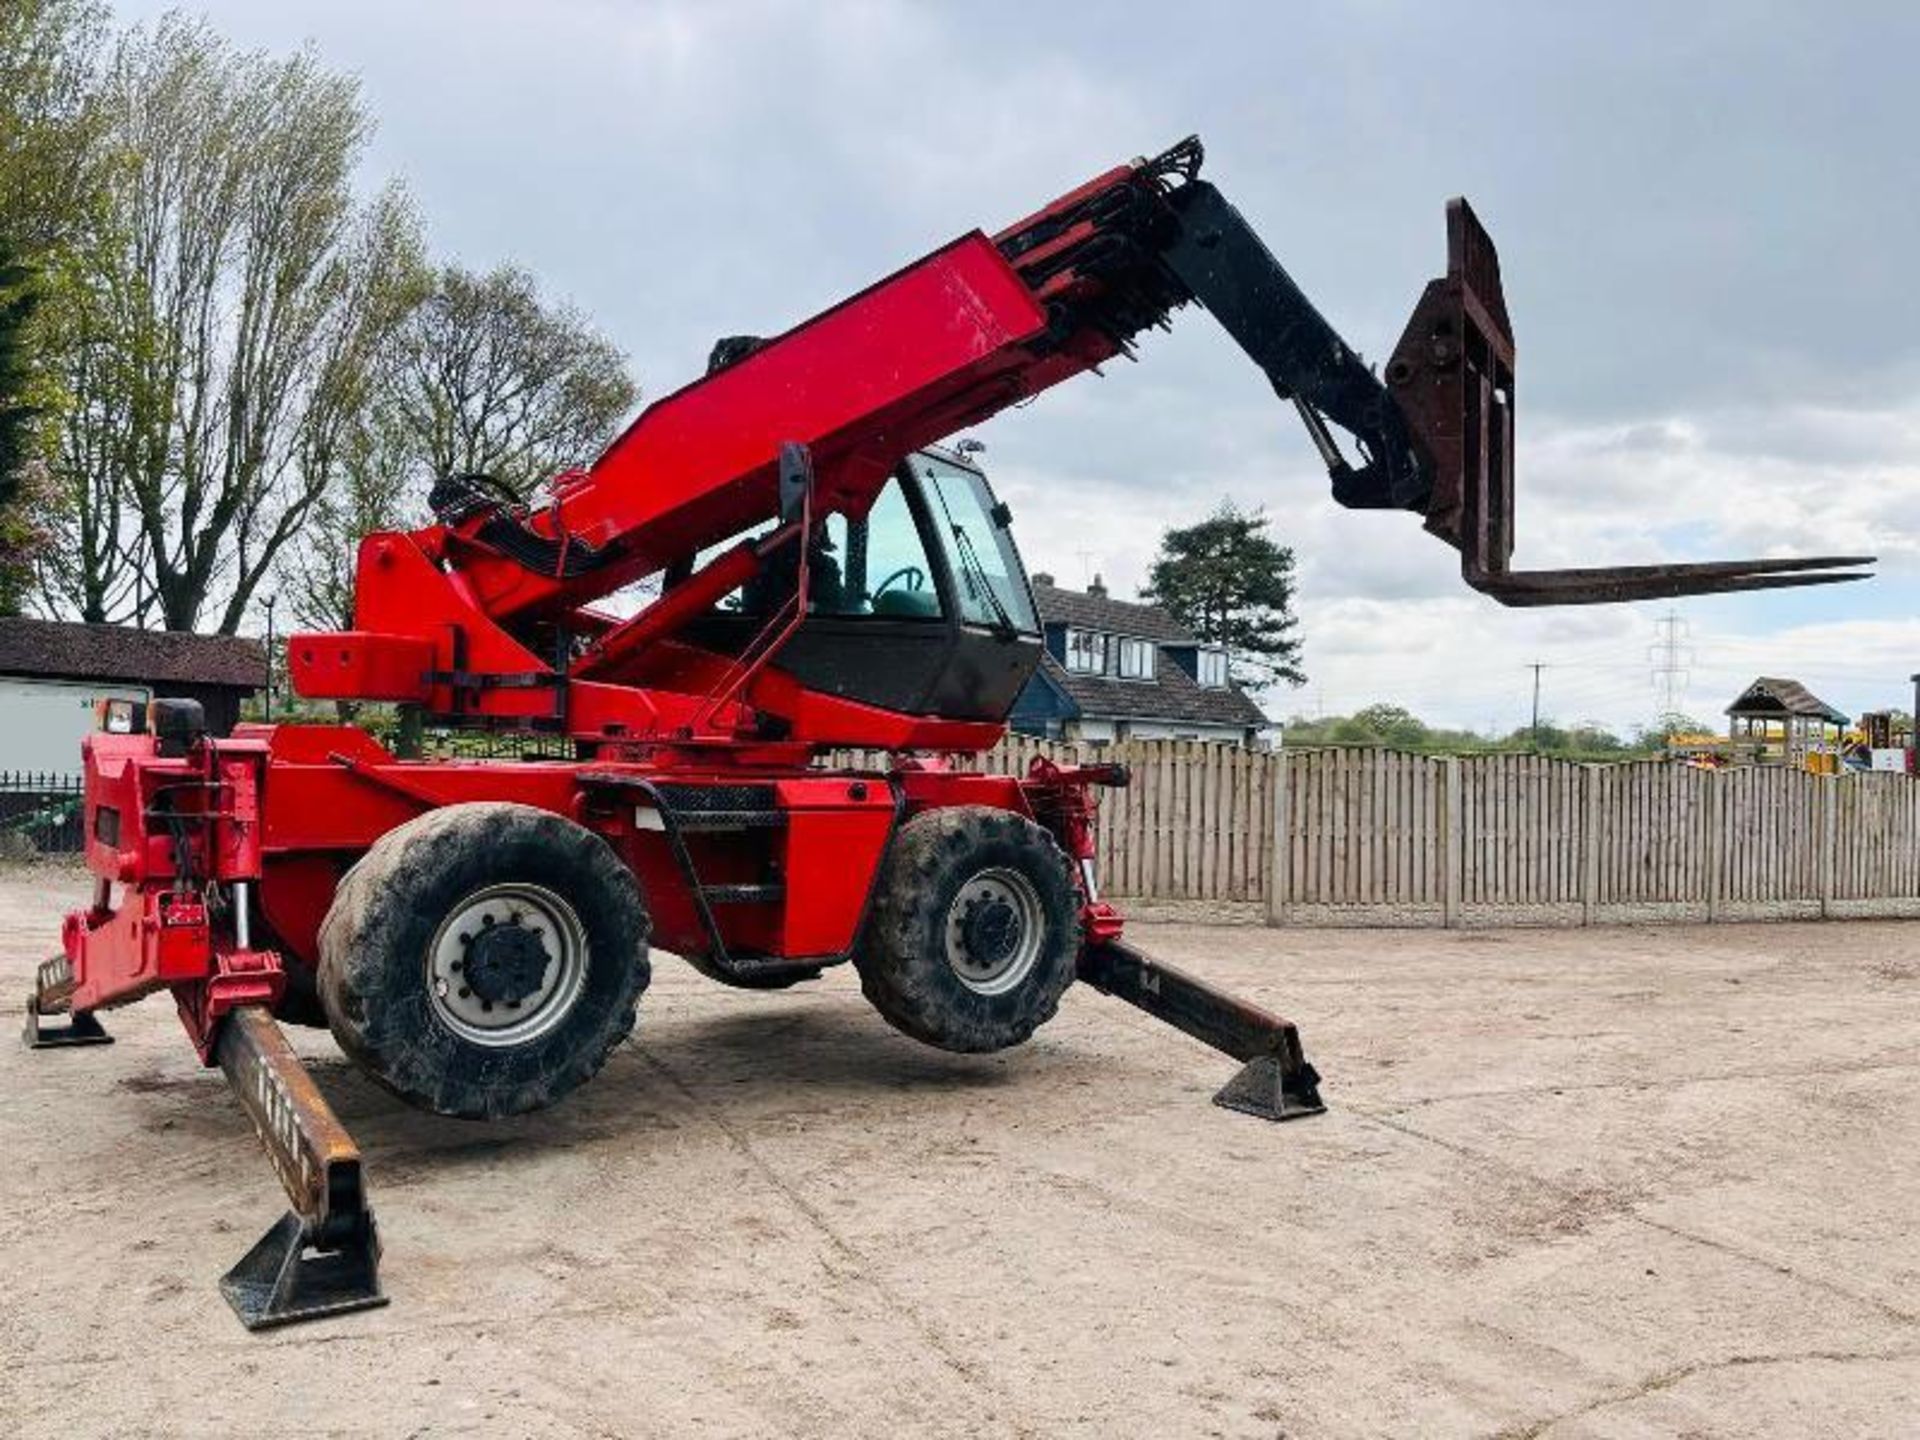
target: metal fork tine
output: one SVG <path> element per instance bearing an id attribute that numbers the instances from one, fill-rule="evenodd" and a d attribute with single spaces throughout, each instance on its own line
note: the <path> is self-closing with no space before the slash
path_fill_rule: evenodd
<path id="1" fill-rule="evenodd" d="M 1644 567 L 1645 573 L 1600 570 L 1511 572 L 1468 579 L 1471 585 L 1504 604 L 1515 607 L 1603 603 L 1838 584 L 1871 578 L 1863 573 L 1808 573 L 1776 567 L 1758 572 L 1729 565 L 1725 569 L 1710 564 L 1690 571 L 1685 567 Z"/>

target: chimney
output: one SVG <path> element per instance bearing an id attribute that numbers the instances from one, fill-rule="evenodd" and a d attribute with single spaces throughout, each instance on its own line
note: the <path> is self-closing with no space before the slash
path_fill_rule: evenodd
<path id="1" fill-rule="evenodd" d="M 1031 577 L 1032 582 L 1037 585 L 1051 587 L 1055 586 L 1055 577 L 1049 572 L 1034 572 Z"/>
<path id="2" fill-rule="evenodd" d="M 1102 580 L 1100 574 L 1096 572 L 1087 587 L 1086 593 L 1090 596 L 1099 599 L 1104 599 L 1108 597 L 1108 591 Z"/>

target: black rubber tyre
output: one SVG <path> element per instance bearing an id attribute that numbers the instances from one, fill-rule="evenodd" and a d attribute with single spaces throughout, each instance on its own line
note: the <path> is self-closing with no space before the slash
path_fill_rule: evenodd
<path id="1" fill-rule="evenodd" d="M 1056 1013 L 1061 997 L 1072 983 L 1081 946 L 1080 901 L 1069 859 L 1046 830 L 1021 815 L 990 807 L 963 806 L 928 811 L 903 824 L 882 870 L 866 928 L 854 958 L 866 997 L 891 1025 L 924 1043 L 957 1052 L 992 1052 L 1024 1042 Z M 982 960 L 973 984 L 958 967 L 972 963 L 963 934 L 982 925 L 1004 946 L 1020 949 L 1022 924 L 1011 926 L 993 912 L 995 891 L 1019 896 L 1029 914 L 1023 928 L 1036 930 L 1032 954 L 999 976 L 990 976 L 993 958 Z M 965 958 L 951 959 L 950 948 L 958 944 Z"/>
<path id="2" fill-rule="evenodd" d="M 589 1080 L 635 1024 L 637 999 L 651 978 L 645 945 L 650 924 L 634 877 L 603 840 L 563 816 L 513 803 L 468 803 L 433 810 L 383 835 L 342 879 L 320 933 L 319 996 L 339 1045 L 383 1086 L 420 1109 L 463 1118 L 495 1118 L 543 1108 Z M 488 936 L 513 935 L 505 953 L 488 952 L 489 985 L 512 973 L 537 1004 L 522 1024 L 546 1027 L 522 1040 L 504 1032 L 482 1031 L 487 1043 L 475 1043 L 472 1023 L 453 1012 L 493 1001 L 451 1000 L 435 976 L 450 945 L 467 945 L 466 958 L 478 964 L 483 953 L 462 928 L 454 942 L 445 938 L 456 917 L 477 916 L 484 907 Z M 500 925 L 484 895 L 503 890 L 538 897 L 560 921 L 541 933 L 522 926 L 512 898 L 498 902 Z"/>
<path id="3" fill-rule="evenodd" d="M 280 1023 L 322 1029 L 329 1027 L 326 1012 L 319 999 L 315 969 L 289 951 L 284 941 L 273 929 L 259 906 L 252 917 L 252 940 L 257 947 L 273 950 L 280 956 L 285 978 L 281 1000 L 271 1012 Z"/>
<path id="4" fill-rule="evenodd" d="M 324 1007 L 319 1000 L 317 977 L 314 970 L 281 951 L 286 981 L 280 1003 L 273 1010 L 274 1017 L 283 1023 L 312 1028 L 328 1028 L 329 1021 Z"/>

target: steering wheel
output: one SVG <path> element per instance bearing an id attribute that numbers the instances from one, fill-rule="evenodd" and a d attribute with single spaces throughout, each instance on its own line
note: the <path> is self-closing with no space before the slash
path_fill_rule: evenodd
<path id="1" fill-rule="evenodd" d="M 926 584 L 926 574 L 920 567 L 913 565 L 905 565 L 892 572 L 881 581 L 871 594 L 870 601 L 875 601 L 897 582 L 902 582 L 905 590 L 912 592 L 923 590 Z"/>

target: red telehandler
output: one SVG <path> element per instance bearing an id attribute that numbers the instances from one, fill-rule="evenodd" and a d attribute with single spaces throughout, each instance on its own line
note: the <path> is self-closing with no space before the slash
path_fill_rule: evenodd
<path id="1" fill-rule="evenodd" d="M 85 747 L 90 908 L 73 913 L 29 1000 L 28 1039 L 41 1046 L 105 1041 L 97 1011 L 168 989 L 203 1063 L 222 1067 L 254 1120 L 293 1207 L 221 1283 L 249 1328 L 379 1304 L 378 1243 L 356 1149 L 287 1044 L 277 1020 L 328 1025 L 346 1054 L 406 1102 L 445 1115 L 490 1119 L 547 1106 L 590 1078 L 633 1027 L 651 939 L 725 985 L 772 990 L 852 960 L 870 1002 L 896 1027 L 929 1045 L 981 1053 L 1025 1042 L 1079 977 L 1244 1062 L 1217 1100 L 1273 1120 L 1320 1111 L 1317 1078 L 1292 1025 L 1128 948 L 1094 873 L 1095 789 L 1127 783 L 1122 765 L 1035 766 L 1024 778 L 967 772 L 949 760 L 993 745 L 1044 644 L 1009 522 L 979 469 L 938 442 L 1109 360 L 1189 304 L 1213 314 L 1303 420 L 1343 505 L 1414 512 L 1460 553 L 1466 582 L 1507 605 L 1584 603 L 1844 581 L 1851 557 L 1535 572 L 1513 571 L 1513 347 L 1493 245 L 1463 200 L 1448 207 L 1449 258 L 1378 377 L 1320 316 L 1244 220 L 1200 174 L 1198 141 L 1099 175 L 999 234 L 969 233 L 778 337 L 722 340 L 705 377 L 655 403 L 587 470 L 557 477 L 537 506 L 481 475 L 442 478 L 424 529 L 367 535 L 357 555 L 356 629 L 288 638 L 287 669 L 302 696 L 397 704 L 412 723 L 565 736 L 575 758 L 513 763 L 397 755 L 351 725 L 248 724 L 214 737 L 190 700 L 110 712 Z M 885 770 L 821 768 L 839 746 L 892 751 Z M 593 605 L 644 580 L 658 593 L 624 618 Z"/>

